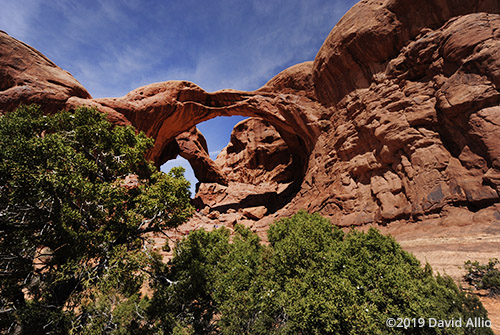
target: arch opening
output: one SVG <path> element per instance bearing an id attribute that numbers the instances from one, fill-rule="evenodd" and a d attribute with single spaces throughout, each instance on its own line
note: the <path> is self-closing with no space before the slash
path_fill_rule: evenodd
<path id="1" fill-rule="evenodd" d="M 264 89 L 252 92 L 225 90 L 209 93 L 192 83 L 181 81 L 168 81 L 139 88 L 120 98 L 93 99 L 93 103 L 110 114 L 133 125 L 155 139 L 155 145 L 147 155 L 158 167 L 179 155 L 188 160 L 192 167 L 201 187 L 209 185 L 213 189 L 203 191 L 207 196 L 200 200 L 200 204 L 212 207 L 216 205 L 222 210 L 238 207 L 252 206 L 257 203 L 272 207 L 272 212 L 285 205 L 299 190 L 308 167 L 309 157 L 321 132 L 317 121 L 322 108 L 306 95 L 299 95 L 294 92 L 269 92 Z M 268 128 L 272 127 L 289 150 L 291 183 L 278 183 L 281 187 L 286 185 L 285 189 L 271 189 L 265 185 L 263 190 L 248 189 L 242 186 L 233 193 L 233 198 L 226 196 L 235 189 L 228 186 L 230 181 L 210 157 L 206 141 L 201 133 L 195 126 L 205 121 L 221 116 L 235 116 L 263 119 Z M 247 185 L 255 186 L 256 180 Z"/>
<path id="2" fill-rule="evenodd" d="M 167 173 L 174 167 L 181 167 L 185 169 L 184 177 L 190 182 L 190 188 L 191 198 L 193 198 L 196 192 L 196 186 L 199 181 L 198 180 L 195 175 L 192 167 L 188 160 L 178 155 L 176 158 L 169 160 L 161 166 L 161 171 Z"/>
<path id="3" fill-rule="evenodd" d="M 161 167 L 172 167 L 181 162 L 177 156 L 183 157 L 188 160 L 193 172 L 190 180 L 192 184 L 196 182 L 196 187 L 192 187 L 193 203 L 200 209 L 207 207 L 222 213 L 247 207 L 266 206 L 269 213 L 274 212 L 285 204 L 289 198 L 291 185 L 293 185 L 295 174 L 292 154 L 287 144 L 276 129 L 268 122 L 260 118 L 247 118 L 239 116 L 227 117 L 217 117 L 199 124 L 190 130 L 180 134 L 166 147 L 171 151 L 164 157 L 172 157 Z M 198 127 L 204 130 L 202 134 Z"/>
<path id="4" fill-rule="evenodd" d="M 168 172 L 172 167 L 182 166 L 185 170 L 185 177 L 191 184 L 190 189 L 191 197 L 194 198 L 200 183 L 208 180 L 198 180 L 194 169 L 203 168 L 203 165 L 197 164 L 194 157 L 191 158 L 191 162 L 186 158 L 182 157 L 179 142 L 194 141 L 192 145 L 181 144 L 185 149 L 196 150 L 200 150 L 199 152 L 183 153 L 186 157 L 201 155 L 204 151 L 208 154 L 208 158 L 215 161 L 218 154 L 229 144 L 232 131 L 235 125 L 246 118 L 238 115 L 226 117 L 217 117 L 197 124 L 196 127 L 200 132 L 201 136 L 196 132 L 189 132 L 176 138 L 177 145 L 173 143 L 169 145 L 165 156 L 168 160 L 161 165 L 161 171 Z M 198 175 L 203 174 L 199 170 Z M 198 138 L 192 135 L 196 134 Z M 177 156 L 173 157 L 174 153 Z"/>

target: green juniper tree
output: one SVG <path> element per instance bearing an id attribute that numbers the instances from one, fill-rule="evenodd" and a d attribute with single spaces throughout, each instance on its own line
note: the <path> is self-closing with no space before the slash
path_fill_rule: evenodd
<path id="1" fill-rule="evenodd" d="M 271 226 L 268 232 L 269 246 L 261 245 L 257 236 L 248 230 L 238 226 L 233 242 L 229 243 L 229 234 L 224 228 L 213 232 L 195 231 L 178 245 L 167 276 L 177 284 L 159 287 L 155 297 L 156 305 L 165 306 L 163 316 L 175 316 L 180 327 L 197 334 L 470 334 L 493 334 L 489 328 L 465 328 L 458 328 L 414 327 L 410 329 L 386 327 L 387 318 L 434 318 L 442 320 L 476 317 L 486 318 L 486 312 L 477 298 L 466 294 L 448 277 L 434 277 L 429 266 L 422 268 L 416 258 L 403 250 L 391 237 L 384 236 L 374 229 L 364 233 L 355 230 L 345 233 L 320 216 L 300 212 L 291 218 L 283 219 Z M 163 325 L 173 325 L 171 319 Z"/>
<path id="2" fill-rule="evenodd" d="M 467 272 L 464 276 L 465 281 L 476 289 L 488 290 L 490 295 L 495 296 L 500 295 L 500 262 L 497 258 L 489 259 L 488 264 L 481 264 L 477 261 L 473 261 L 469 260 L 465 262 L 465 269 Z"/>
<path id="3" fill-rule="evenodd" d="M 145 158 L 145 154 L 154 142 L 142 133 L 137 134 L 132 127 L 113 126 L 102 113 L 86 108 L 47 116 L 36 106 L 22 106 L 15 111 L 0 117 L 0 331 L 29 334 L 108 333 L 120 333 L 148 327 L 141 320 L 148 301 L 139 295 L 139 290 L 148 277 L 148 269 L 154 268 L 159 260 L 158 256 L 147 250 L 145 233 L 176 226 L 185 221 L 192 213 L 188 184 L 179 168 L 167 174 L 160 172 Z M 125 187 L 125 180 L 130 177 L 136 180 L 134 187 Z"/>

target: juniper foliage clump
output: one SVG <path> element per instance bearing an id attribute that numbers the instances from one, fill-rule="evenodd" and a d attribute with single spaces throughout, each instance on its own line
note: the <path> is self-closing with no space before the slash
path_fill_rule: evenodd
<path id="1" fill-rule="evenodd" d="M 454 328 L 420 327 L 409 329 L 385 326 L 387 318 L 434 318 L 439 320 L 464 319 L 478 317 L 487 318 L 487 313 L 477 298 L 461 291 L 450 277 L 434 276 L 429 265 L 423 267 L 415 257 L 404 250 L 392 237 L 383 235 L 375 229 L 362 232 L 355 230 L 346 233 L 333 226 L 330 221 L 317 214 L 309 214 L 302 211 L 289 218 L 281 219 L 270 227 L 268 233 L 269 245 L 263 245 L 255 233 L 236 225 L 236 233 L 231 242 L 229 232 L 223 228 L 212 232 L 196 231 L 178 245 L 167 275 L 178 284 L 157 289 L 156 305 L 168 310 L 168 315 L 177 315 L 176 321 L 186 330 L 198 334 L 442 334 L 493 334 L 488 328 Z"/>
<path id="2" fill-rule="evenodd" d="M 134 321 L 148 303 L 139 294 L 139 290 L 149 276 L 148 271 L 158 260 L 158 256 L 144 248 L 146 241 L 145 233 L 158 231 L 181 224 L 191 215 L 189 184 L 182 175 L 183 170 L 175 169 L 167 174 L 160 172 L 145 157 L 147 150 L 153 146 L 153 140 L 129 127 L 115 126 L 108 122 L 104 114 L 90 108 L 81 108 L 71 112 L 65 111 L 51 115 L 44 115 L 38 106 L 20 106 L 16 111 L 0 116 L 0 280 L 1 301 L 0 331 L 20 332 L 31 334 L 46 334 L 91 333 L 92 328 L 99 328 L 98 333 L 127 328 L 141 328 L 141 324 Z M 136 176 L 137 187 L 124 187 L 126 176 Z"/>

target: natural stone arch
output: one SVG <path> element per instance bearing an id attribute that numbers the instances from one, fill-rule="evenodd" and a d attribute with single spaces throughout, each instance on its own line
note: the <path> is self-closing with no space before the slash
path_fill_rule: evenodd
<path id="1" fill-rule="evenodd" d="M 290 149 L 297 183 L 301 180 L 307 169 L 309 158 L 320 132 L 317 122 L 324 108 L 315 100 L 315 91 L 312 79 L 313 62 L 307 62 L 290 67 L 273 78 L 259 90 L 251 92 L 224 90 L 212 93 L 208 93 L 193 83 L 182 81 L 171 81 L 147 85 L 137 89 L 120 98 L 93 99 L 87 91 L 68 73 L 61 69 L 36 50 L 0 31 L 0 47 L 5 56 L 0 62 L 4 70 L 0 75 L 0 115 L 12 110 L 22 103 L 40 103 L 46 112 L 51 113 L 65 108 L 70 109 L 84 105 L 94 107 L 108 115 L 109 120 L 116 124 L 130 124 L 155 139 L 155 145 L 148 156 L 159 166 L 169 159 L 169 146 L 178 135 L 193 128 L 197 124 L 215 117 L 238 115 L 252 117 L 259 117 L 275 127 Z M 21 60 L 15 67 L 8 66 L 12 59 Z M 38 64 L 34 68 L 31 64 Z"/>
<path id="2" fill-rule="evenodd" d="M 246 92 L 231 90 L 225 90 L 209 93 L 193 83 L 182 81 L 169 81 L 141 87 L 120 98 L 87 99 L 71 98 L 68 102 L 68 106 L 91 105 L 113 116 L 119 114 L 125 118 L 118 123 L 129 123 L 149 136 L 155 138 L 155 145 L 148 155 L 158 167 L 173 157 L 171 151 L 172 143 L 178 135 L 191 129 L 201 122 L 220 116 L 231 116 L 236 115 L 261 118 L 274 126 L 290 149 L 295 174 L 294 179 L 299 185 L 307 168 L 309 156 L 313 149 L 320 132 L 317 123 L 317 116 L 311 111 L 319 111 L 321 106 L 305 95 L 286 93 L 269 93 L 266 85 L 260 90 L 252 92 Z"/>

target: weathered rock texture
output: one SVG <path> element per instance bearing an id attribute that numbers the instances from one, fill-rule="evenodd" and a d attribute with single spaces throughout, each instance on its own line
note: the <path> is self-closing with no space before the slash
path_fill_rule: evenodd
<path id="1" fill-rule="evenodd" d="M 293 194 L 294 186 L 294 172 L 292 162 L 292 156 L 288 147 L 277 131 L 266 121 L 255 118 L 249 118 L 238 123 L 233 129 L 229 144 L 219 154 L 214 163 L 220 170 L 222 174 L 226 179 L 228 183 L 202 183 L 195 197 L 195 204 L 201 208 L 207 206 L 213 211 L 224 213 L 240 210 L 240 216 L 255 219 L 262 219 L 265 215 L 252 215 L 255 211 L 255 207 L 264 207 L 267 213 L 273 213 L 287 203 Z M 262 208 L 257 212 L 262 213 Z M 216 219 L 220 219 L 219 214 Z"/>
<path id="2" fill-rule="evenodd" d="M 329 93 L 322 93 L 324 104 L 332 105 L 332 131 L 322 134 L 317 142 L 327 154 L 315 161 L 311 159 L 309 169 L 314 171 L 315 183 L 308 178 L 314 174 L 307 173 L 305 183 L 317 187 L 319 179 L 324 187 L 307 206 L 314 211 L 318 210 L 332 216 L 340 225 L 358 225 L 402 219 L 417 221 L 427 215 L 441 212 L 445 206 L 458 207 L 464 206 L 473 211 L 499 203 L 498 184 L 499 148 L 498 144 L 500 108 L 500 100 L 498 72 L 500 68 L 500 15 L 477 13 L 454 18 L 435 30 L 426 29 L 407 43 L 390 59 L 372 58 L 376 65 L 371 66 L 369 60 L 361 63 L 367 66 L 361 73 L 367 76 L 371 72 L 370 81 L 360 79 L 360 88 L 350 89 L 341 82 Z M 318 55 L 326 54 L 325 48 L 341 43 L 331 41 L 344 38 L 335 34 L 335 28 Z M 329 72 L 328 64 L 318 62 L 316 81 L 321 79 L 322 71 Z M 302 200 L 309 191 L 303 186 L 296 203 L 306 205 Z M 332 57 L 333 67 L 338 67 L 339 60 Z"/>
<path id="3" fill-rule="evenodd" d="M 164 163 L 170 155 L 166 149 L 172 140 L 181 133 L 190 129 L 200 122 L 219 116 L 240 115 L 258 117 L 265 120 L 274 126 L 288 146 L 296 148 L 292 153 L 296 172 L 299 177 L 305 172 L 309 155 L 313 148 L 320 131 L 317 122 L 319 113 L 323 109 L 319 103 L 304 95 L 297 95 L 290 93 L 268 92 L 243 92 L 231 90 L 225 90 L 212 93 L 207 93 L 198 86 L 189 82 L 179 81 L 170 81 L 145 86 L 137 89 L 120 98 L 89 99 L 75 98 L 69 99 L 68 106 L 89 105 L 100 109 L 105 112 L 111 111 L 120 113 L 133 125 L 156 139 L 155 146 L 150 154 L 150 158 L 160 165 Z"/>
<path id="4" fill-rule="evenodd" d="M 32 103 L 36 103 L 43 104 L 46 111 L 50 113 L 55 112 L 64 108 L 68 99 L 73 96 L 87 99 L 91 97 L 84 87 L 66 71 L 62 70 L 40 52 L 29 46 L 11 37 L 4 32 L 0 30 L 0 115 L 15 108 L 21 103 L 27 104 Z"/>
<path id="5" fill-rule="evenodd" d="M 20 102 L 38 102 L 52 110 L 57 107 L 75 108 L 80 105 L 93 106 L 108 114 L 114 122 L 133 125 L 157 140 L 149 156 L 159 165 L 179 154 L 190 160 L 201 183 L 195 199 L 201 210 L 192 220 L 173 234 L 184 233 L 197 227 L 230 226 L 238 222 L 249 226 L 263 235 L 271 220 L 304 209 L 328 216 L 339 226 L 362 226 L 377 224 L 395 235 L 413 251 L 437 252 L 442 258 L 434 258 L 434 264 L 447 257 L 442 251 L 445 245 L 459 253 L 459 247 L 452 243 L 468 232 L 476 237 L 469 246 L 481 250 L 482 259 L 498 255 L 498 239 L 483 245 L 480 240 L 500 234 L 500 2 L 496 0 L 363 0 L 351 9 L 332 30 L 313 62 L 299 64 L 283 71 L 256 92 L 224 90 L 209 94 L 190 82 L 172 81 L 147 85 L 118 98 L 94 99 L 67 73 L 58 68 L 38 52 L 0 32 L 0 111 L 10 111 Z M 240 115 L 259 118 L 242 122 L 235 127 L 230 143 L 213 163 L 209 156 L 202 136 L 192 127 L 215 116 Z M 433 245 L 427 234 L 436 234 L 449 238 Z M 456 265 L 468 258 L 467 247 L 463 254 L 452 256 Z M 425 247 L 417 243 L 421 237 Z"/>
<path id="6" fill-rule="evenodd" d="M 275 129 L 268 122 L 255 118 L 249 118 L 238 123 L 234 128 L 228 145 L 219 154 L 215 162 L 221 166 L 222 173 L 228 180 L 250 184 L 255 184 L 265 182 L 289 183 L 293 181 L 293 175 L 291 167 L 291 154 L 286 144 Z"/>
<path id="7" fill-rule="evenodd" d="M 318 98 L 324 103 L 332 105 L 337 103 L 348 93 L 360 88 L 366 88 L 377 79 L 377 74 L 385 72 L 388 63 L 400 54 L 402 49 L 424 32 L 438 29 L 446 22 L 462 15 L 479 12 L 494 13 L 498 14 L 500 10 L 500 2 L 493 0 L 466 1 L 462 0 L 387 0 L 383 1 L 363 0 L 354 6 L 338 23 L 333 29 L 317 55 L 314 64 L 314 82 Z M 456 35 L 456 39 L 467 41 L 468 45 L 475 42 L 474 32 L 469 31 L 467 36 Z"/>

